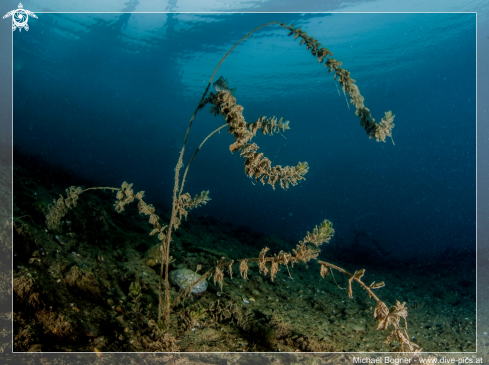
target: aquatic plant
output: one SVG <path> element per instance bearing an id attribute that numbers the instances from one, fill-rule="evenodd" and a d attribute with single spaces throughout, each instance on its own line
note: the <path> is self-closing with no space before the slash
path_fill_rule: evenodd
<path id="1" fill-rule="evenodd" d="M 144 202 L 144 192 L 133 193 L 132 184 L 124 182 L 120 188 L 104 187 L 84 189 L 77 187 L 66 188 L 66 197 L 60 196 L 49 209 L 46 222 L 49 229 L 58 227 L 63 216 L 76 205 L 80 194 L 90 190 L 108 189 L 117 192 L 115 210 L 120 213 L 133 201 L 138 201 L 138 213 L 149 216 L 149 223 L 154 227 L 149 235 L 156 235 L 161 243 L 161 258 L 160 263 L 158 324 L 151 320 L 149 324 L 154 327 L 161 343 L 157 348 L 174 348 L 173 338 L 161 331 L 170 328 L 170 313 L 180 301 L 191 292 L 193 287 L 213 274 L 214 283 L 218 283 L 222 289 L 226 268 L 232 278 L 234 265 L 238 266 L 241 277 L 247 279 L 251 263 L 257 263 L 260 274 L 269 275 L 272 282 L 279 269 L 279 265 L 292 266 L 296 263 L 316 260 L 321 265 L 320 274 L 324 279 L 333 269 L 349 277 L 347 292 L 353 298 L 352 281 L 357 282 L 377 303 L 374 313 L 375 319 L 379 322 L 378 329 L 383 331 L 389 327 L 394 328 L 386 339 L 386 343 L 396 340 L 400 343 L 400 351 L 414 351 L 417 345 L 411 342 L 407 333 L 407 323 L 403 329 L 399 324 L 402 317 L 406 322 L 407 308 L 398 301 L 390 309 L 372 291 L 385 285 L 374 282 L 367 286 L 361 279 L 365 270 L 358 270 L 352 274 L 337 266 L 318 259 L 321 244 L 329 242 L 334 233 L 333 224 L 326 219 L 302 240 L 291 253 L 282 251 L 272 256 L 267 256 L 268 247 L 264 247 L 257 257 L 229 260 L 223 257 L 218 263 L 185 289 L 177 298 L 171 301 L 169 290 L 170 245 L 173 232 L 179 228 L 182 218 L 187 218 L 189 211 L 210 201 L 209 192 L 205 191 L 192 197 L 183 191 L 188 169 L 205 142 L 220 129 L 227 127 L 234 140 L 230 147 L 230 152 L 238 152 L 244 159 L 244 170 L 246 175 L 273 188 L 277 185 L 284 189 L 297 185 L 307 173 L 309 168 L 307 162 L 298 162 L 296 166 L 273 166 L 271 160 L 258 152 L 259 146 L 251 141 L 259 129 L 265 135 L 288 131 L 289 122 L 282 119 L 261 117 L 254 123 L 246 122 L 242 112 L 244 108 L 237 103 L 234 93 L 222 76 L 215 84 L 216 93 L 207 94 L 218 69 L 232 50 L 253 33 L 266 26 L 279 25 L 288 30 L 295 39 L 301 38 L 300 45 L 305 44 L 307 50 L 332 73 L 356 109 L 355 114 L 360 118 L 360 124 L 372 140 L 385 142 L 386 137 L 392 137 L 394 115 L 389 110 L 378 124 L 364 104 L 364 99 L 349 72 L 341 67 L 342 63 L 332 57 L 332 53 L 315 39 L 302 30 L 276 21 L 259 26 L 240 39 L 224 56 L 215 69 L 201 98 L 188 124 L 175 170 L 171 217 L 167 224 L 162 224 L 153 206 Z M 226 123 L 207 136 L 195 151 L 180 178 L 180 171 L 183 166 L 183 158 L 190 129 L 198 111 L 203 109 L 207 104 L 211 105 L 210 112 L 224 117 Z M 214 317 L 234 317 L 243 328 L 249 325 L 246 317 L 230 302 L 223 304 L 218 300 L 208 310 Z M 129 289 L 134 311 L 138 313 L 141 288 L 135 281 Z M 192 323 L 205 314 L 201 310 L 188 312 L 186 323 Z M 272 324 L 281 335 L 288 332 L 287 326 L 276 319 Z M 87 280 L 91 280 L 90 273 L 83 273 Z M 78 275 L 77 268 L 73 268 L 72 276 Z"/>

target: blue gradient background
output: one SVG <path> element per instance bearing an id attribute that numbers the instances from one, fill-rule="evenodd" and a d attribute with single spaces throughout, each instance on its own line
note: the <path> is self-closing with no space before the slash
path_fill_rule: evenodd
<path id="1" fill-rule="evenodd" d="M 136 191 L 145 190 L 149 202 L 169 206 L 173 185 L 174 169 L 187 124 L 217 63 L 227 50 L 248 31 L 273 19 L 297 25 L 330 49 L 357 82 L 366 104 L 378 122 L 388 109 L 396 115 L 393 136 L 396 145 L 369 140 L 331 75 L 281 27 L 268 27 L 256 33 L 229 56 L 219 70 L 237 90 L 235 94 L 248 122 L 254 122 L 259 115 L 283 117 L 290 120 L 291 131 L 271 137 L 258 136 L 255 141 L 274 164 L 292 165 L 307 160 L 311 168 L 304 181 L 286 191 L 252 183 L 243 173 L 243 159 L 228 152 L 233 139 L 226 131 L 211 137 L 191 167 L 185 191 L 195 194 L 210 189 L 211 203 L 190 214 L 208 215 L 269 234 L 277 234 L 296 241 L 326 217 L 334 223 L 337 238 L 351 239 L 354 230 L 362 230 L 400 258 L 434 255 L 449 247 L 459 250 L 475 250 L 476 201 L 476 14 L 42 14 L 42 22 L 34 19 L 28 34 L 13 32 L 14 110 L 14 146 L 107 186 L 119 186 L 125 180 L 134 183 Z M 199 113 L 191 131 L 185 162 L 207 134 L 224 122 L 206 111 Z"/>

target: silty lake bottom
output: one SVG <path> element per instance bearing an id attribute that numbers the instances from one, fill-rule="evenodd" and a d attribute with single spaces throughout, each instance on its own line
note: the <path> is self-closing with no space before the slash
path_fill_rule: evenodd
<path id="1" fill-rule="evenodd" d="M 223 288 L 209 277 L 207 290 L 199 294 L 190 294 L 172 310 L 169 331 L 162 330 L 158 324 L 158 286 L 161 258 L 160 241 L 149 234 L 152 228 L 146 216 L 139 214 L 136 202 L 127 205 L 122 213 L 115 212 L 116 193 L 108 191 L 88 191 L 80 194 L 76 207 L 67 211 L 58 230 L 49 230 L 46 223 L 48 206 L 71 186 L 95 187 L 99 184 L 50 164 L 37 157 L 14 151 L 14 234 L 13 239 L 14 351 L 139 352 L 172 351 L 197 352 L 297 352 L 338 352 L 351 351 L 374 352 L 400 351 L 396 340 L 384 343 L 391 330 L 377 331 L 378 322 L 374 318 L 375 301 L 356 283 L 352 283 L 353 299 L 347 295 L 348 280 L 346 276 L 335 270 L 323 279 L 320 274 L 320 266 L 315 260 L 286 267 L 281 265 L 272 282 L 269 274 L 260 273 L 257 264 L 250 261 L 247 281 L 240 274 L 239 268 L 235 263 L 231 279 L 228 268 L 224 269 Z M 375 294 L 391 308 L 397 301 L 406 302 L 409 338 L 426 352 L 451 352 L 476 351 L 476 320 L 475 251 L 449 248 L 435 256 L 401 260 L 382 248 L 382 244 L 363 231 L 353 231 L 348 240 L 340 237 L 321 247 L 320 259 L 337 265 L 352 273 L 362 268 L 366 270 L 362 279 L 366 284 L 384 281 L 386 286 L 375 290 Z M 268 256 L 294 250 L 298 244 L 280 237 L 280 233 L 267 235 L 208 216 L 201 216 L 196 209 L 172 236 L 170 271 L 183 268 L 204 273 L 224 257 L 229 260 L 258 257 L 263 247 L 269 247 Z M 170 219 L 170 207 L 156 206 L 156 213 L 163 222 Z M 182 291 L 178 286 L 172 284 L 168 293 L 174 301 Z M 311 222 L 311 230 L 320 222 Z"/>

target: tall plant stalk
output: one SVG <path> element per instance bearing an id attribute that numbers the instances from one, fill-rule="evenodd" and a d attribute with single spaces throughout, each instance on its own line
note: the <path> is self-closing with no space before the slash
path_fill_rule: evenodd
<path id="1" fill-rule="evenodd" d="M 267 26 L 281 23 L 277 21 L 273 21 L 262 25 L 254 29 L 248 33 L 237 42 L 233 46 L 223 57 L 215 69 L 201 98 L 199 103 L 192 116 L 189 122 L 175 171 L 174 185 L 172 203 L 172 212 L 167 231 L 165 243 L 162 247 L 162 256 L 159 283 L 159 302 L 158 321 L 161 321 L 162 305 L 162 293 L 163 273 L 164 271 L 165 295 L 164 319 L 166 328 L 169 328 L 170 314 L 169 278 L 169 270 L 170 246 L 172 231 L 177 215 L 178 193 L 180 184 L 179 173 L 182 166 L 183 157 L 185 150 L 186 144 L 190 130 L 192 124 L 198 111 L 203 107 L 205 98 L 216 74 L 219 68 L 230 53 L 243 41 L 253 33 L 262 28 Z M 183 188 L 183 180 L 182 185 L 182 190 Z M 186 176 L 187 169 L 185 173 Z"/>

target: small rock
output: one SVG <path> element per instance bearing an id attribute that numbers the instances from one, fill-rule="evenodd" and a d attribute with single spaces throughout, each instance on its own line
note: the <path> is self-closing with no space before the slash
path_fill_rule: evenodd
<path id="1" fill-rule="evenodd" d="M 183 290 L 191 284 L 200 278 L 202 276 L 189 269 L 177 269 L 170 272 L 169 277 L 170 282 L 175 285 L 179 286 Z M 207 288 L 208 284 L 206 278 L 197 284 L 192 288 L 191 293 L 196 294 L 204 292 Z"/>

